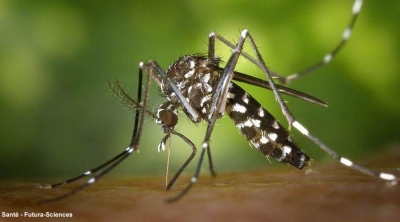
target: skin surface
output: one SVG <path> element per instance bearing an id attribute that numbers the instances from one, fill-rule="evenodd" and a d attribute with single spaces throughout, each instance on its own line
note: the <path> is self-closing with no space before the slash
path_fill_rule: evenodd
<path id="1" fill-rule="evenodd" d="M 128 221 L 133 219 L 137 221 L 234 221 L 295 221 L 396 221 L 400 216 L 400 192 L 399 185 L 393 187 L 387 183 L 354 171 L 337 163 L 322 165 L 315 163 L 310 167 L 301 171 L 290 167 L 284 167 L 280 169 L 265 169 L 236 173 L 222 173 L 213 178 L 204 171 L 195 187 L 185 197 L 176 203 L 166 204 L 165 199 L 172 196 L 183 189 L 190 177 L 187 173 L 179 179 L 170 192 L 166 192 L 163 187 L 164 176 L 144 177 L 136 178 L 108 177 L 76 195 L 56 203 L 38 206 L 36 202 L 65 193 L 75 186 L 70 185 L 51 190 L 35 188 L 33 182 L 9 181 L 2 181 L 0 185 L 0 208 L 2 212 L 18 212 L 22 214 L 26 212 L 47 212 L 72 213 L 75 220 L 109 220 Z M 363 162 L 364 164 L 386 172 L 399 174 L 399 162 L 400 154 L 397 148 L 381 156 L 373 157 L 373 161 Z M 11 221 L 16 221 L 15 218 L 7 218 Z M 20 216 L 19 220 L 27 219 Z"/>

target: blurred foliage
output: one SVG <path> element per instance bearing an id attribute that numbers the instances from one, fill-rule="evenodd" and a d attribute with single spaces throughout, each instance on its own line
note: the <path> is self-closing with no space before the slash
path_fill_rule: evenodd
<path id="1" fill-rule="evenodd" d="M 128 91 L 135 92 L 138 66 L 139 61 L 156 60 L 165 68 L 181 55 L 207 51 L 207 35 L 214 30 L 231 41 L 236 41 L 241 29 L 247 28 L 254 37 L 267 64 L 274 70 L 285 75 L 305 68 L 322 57 L 337 44 L 350 18 L 352 0 L 328 1 L 276 1 L 209 1 L 35 1 L 1 0 L 0 5 L 0 117 L 1 121 L 0 178 L 29 178 L 74 176 L 109 159 L 124 149 L 129 144 L 133 123 L 133 112 L 127 109 L 113 97 L 107 85 L 107 80 L 119 79 Z M 399 32 L 398 15 L 400 7 L 400 1 L 387 1 L 383 4 L 376 1 L 366 1 L 364 5 L 350 42 L 329 65 L 293 83 L 289 86 L 328 101 L 329 108 L 320 107 L 287 97 L 289 107 L 298 119 L 315 135 L 336 151 L 352 159 L 373 158 L 373 154 L 385 151 L 391 144 L 399 142 L 400 122 L 400 104 L 397 99 L 400 94 Z M 256 167 L 284 166 L 273 160 L 269 163 L 263 155 L 253 148 L 240 136 L 227 116 L 219 121 L 212 138 L 212 152 L 217 172 L 226 171 L 238 171 Z M 134 154 L 115 171 L 128 175 L 149 174 L 161 174 L 165 172 L 166 153 L 157 153 L 157 146 L 163 135 L 159 126 L 150 120 L 146 122 L 139 154 Z M 243 86 L 283 123 L 287 125 L 271 93 L 266 90 Z M 206 124 L 193 125 L 186 116 L 182 116 L 176 129 L 189 137 L 200 147 Z M 190 154 L 190 148 L 173 136 L 171 155 L 172 169 L 176 170 Z M 294 130 L 295 139 L 318 164 L 332 159 Z M 263 74 L 253 65 L 241 58 L 238 70 L 263 78 Z M 154 85 L 150 102 L 154 110 L 163 101 Z M 229 50 L 221 44 L 217 44 L 217 52 L 225 61 L 229 56 Z M 202 172 L 207 173 L 207 161 Z"/>

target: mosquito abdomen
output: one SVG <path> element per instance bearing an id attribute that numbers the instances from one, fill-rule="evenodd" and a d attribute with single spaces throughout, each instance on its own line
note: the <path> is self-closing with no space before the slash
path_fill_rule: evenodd
<path id="1" fill-rule="evenodd" d="M 255 99 L 235 83 L 231 82 L 229 88 L 226 109 L 227 113 L 241 133 L 254 147 L 258 149 L 267 156 L 270 156 L 283 163 L 289 164 L 301 170 L 305 166 L 309 165 L 310 159 L 307 155 L 303 153 L 299 147 L 291 138 L 289 134 L 268 111 L 263 108 Z"/>

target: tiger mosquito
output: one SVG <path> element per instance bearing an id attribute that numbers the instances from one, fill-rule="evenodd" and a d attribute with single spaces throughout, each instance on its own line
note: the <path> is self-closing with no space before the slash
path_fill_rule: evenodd
<path id="1" fill-rule="evenodd" d="M 74 194 L 96 182 L 134 152 L 138 151 L 143 127 L 144 117 L 148 116 L 161 126 L 162 131 L 166 134 L 158 146 L 158 150 L 164 150 L 167 142 L 174 135 L 180 138 L 191 147 L 192 153 L 165 187 L 169 190 L 185 168 L 192 160 L 196 154 L 196 146 L 184 135 L 173 129 L 178 122 L 178 111 L 182 110 L 193 123 L 207 122 L 207 127 L 198 162 L 195 172 L 186 188 L 166 202 L 173 202 L 178 200 L 186 194 L 197 181 L 205 154 L 207 154 L 211 174 L 215 176 L 210 147 L 211 136 L 216 122 L 226 112 L 240 132 L 250 144 L 261 151 L 264 155 L 272 157 L 278 161 L 295 167 L 299 169 L 310 165 L 311 160 L 292 139 L 288 132 L 264 107 L 242 88 L 236 84 L 233 80 L 272 90 L 277 101 L 290 127 L 294 127 L 332 157 L 344 165 L 371 176 L 397 184 L 400 178 L 392 174 L 381 172 L 377 172 L 354 163 L 350 160 L 339 155 L 313 135 L 292 115 L 281 96 L 284 94 L 323 106 L 328 106 L 325 102 L 309 95 L 274 83 L 273 78 L 284 84 L 288 83 L 313 71 L 329 63 L 343 47 L 347 43 L 362 6 L 364 0 L 355 0 L 352 7 L 352 14 L 350 22 L 344 31 L 340 42 L 331 52 L 327 54 L 318 62 L 304 70 L 285 77 L 269 69 L 265 63 L 252 36 L 248 30 L 243 30 L 236 44 L 230 42 L 220 35 L 214 32 L 209 34 L 208 55 L 195 54 L 183 56 L 176 61 L 165 71 L 160 67 L 156 61 L 143 62 L 139 63 L 139 74 L 137 100 L 133 99 L 123 88 L 117 80 L 116 86 L 109 82 L 112 92 L 122 101 L 136 111 L 133 132 L 130 144 L 125 150 L 105 163 L 78 176 L 59 183 L 51 184 L 38 184 L 39 188 L 54 188 L 77 181 L 87 176 L 94 175 L 88 181 L 63 195 L 40 202 L 45 203 L 58 201 Z M 240 55 L 244 57 L 261 69 L 266 76 L 266 80 L 259 79 L 234 70 Z M 156 114 L 147 109 L 151 78 L 157 83 L 160 90 L 167 99 L 158 109 Z M 216 39 L 232 49 L 232 53 L 224 68 L 219 66 L 222 61 L 215 56 L 215 45 Z M 243 45 L 247 39 L 255 55 L 255 58 L 243 51 Z M 147 72 L 147 79 L 144 86 L 145 91 L 142 102 L 142 85 L 143 71 Z"/>

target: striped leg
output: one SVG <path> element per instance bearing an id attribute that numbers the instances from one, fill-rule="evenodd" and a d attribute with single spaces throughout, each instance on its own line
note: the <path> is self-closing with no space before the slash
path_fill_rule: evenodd
<path id="1" fill-rule="evenodd" d="M 344 46 L 348 41 L 351 35 L 354 25 L 359 14 L 360 13 L 363 2 L 363 0 L 355 0 L 353 4 L 352 10 L 352 14 L 351 19 L 348 26 L 345 29 L 342 35 L 342 37 L 339 43 L 332 51 L 328 53 L 319 61 L 310 67 L 296 73 L 294 73 L 286 77 L 284 77 L 275 73 L 276 76 L 279 76 L 278 80 L 283 83 L 288 83 L 294 80 L 312 72 L 315 70 L 324 66 L 330 62 Z"/>
<path id="2" fill-rule="evenodd" d="M 136 109 L 135 122 L 131 142 L 128 148 L 112 159 L 101 165 L 81 175 L 74 178 L 68 180 L 64 182 L 51 185 L 38 185 L 39 188 L 52 188 L 60 186 L 65 184 L 70 183 L 95 173 L 100 170 L 102 170 L 97 175 L 92 177 L 83 184 L 75 188 L 69 192 L 63 195 L 50 199 L 39 202 L 39 204 L 45 204 L 58 201 L 73 195 L 94 183 L 105 175 L 117 166 L 128 157 L 135 151 L 138 150 L 142 131 L 145 113 L 147 112 L 146 108 L 147 106 L 151 80 L 152 71 L 147 69 L 148 74 L 146 83 L 145 88 L 145 92 L 144 99 L 142 105 L 141 110 Z M 142 69 L 146 69 L 141 62 L 139 72 L 139 85 L 142 86 Z M 141 102 L 141 86 L 138 89 L 138 99 L 137 103 L 140 104 Z M 142 115 L 139 114 L 142 113 Z"/>
<path id="3" fill-rule="evenodd" d="M 380 179 L 392 182 L 392 184 L 397 184 L 400 180 L 400 178 L 392 174 L 390 174 L 382 172 L 377 172 L 365 167 L 359 165 L 354 163 L 350 160 L 346 158 L 342 157 L 323 143 L 317 138 L 310 134 L 308 130 L 301 124 L 297 121 L 293 121 L 293 127 L 294 127 L 311 140 L 322 149 L 331 156 L 347 167 L 350 167 L 364 173 L 374 177 L 380 178 Z"/>
<path id="4" fill-rule="evenodd" d="M 355 0 L 353 4 L 352 11 L 352 15 L 349 24 L 345 29 L 343 33 L 340 41 L 331 52 L 327 53 L 322 59 L 309 67 L 301 71 L 292 74 L 286 77 L 272 70 L 270 70 L 271 75 L 279 81 L 283 83 L 288 83 L 294 80 L 310 73 L 317 69 L 322 67 L 329 63 L 340 51 L 345 45 L 348 41 L 350 37 L 356 21 L 361 10 L 362 5 L 364 0 Z M 233 49 L 235 48 L 235 45 L 230 42 L 226 39 L 220 35 L 215 33 L 211 33 L 209 37 L 209 54 L 207 55 L 214 57 L 215 53 L 214 51 L 215 47 L 215 39 L 217 39 L 229 47 Z M 243 56 L 256 65 L 262 69 L 262 64 L 258 60 L 254 58 L 246 52 L 241 52 L 242 57 Z"/>

